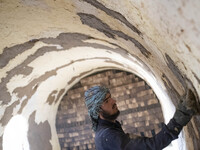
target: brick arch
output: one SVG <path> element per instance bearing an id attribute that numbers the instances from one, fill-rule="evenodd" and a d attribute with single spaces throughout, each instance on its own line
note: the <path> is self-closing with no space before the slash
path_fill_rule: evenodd
<path id="1" fill-rule="evenodd" d="M 135 74 L 148 83 L 152 88 L 158 98 L 159 102 L 160 102 L 163 114 L 164 120 L 164 122 L 168 122 L 171 118 L 175 109 L 173 108 L 175 108 L 167 93 L 166 92 L 165 87 L 161 79 L 155 74 L 153 74 L 152 70 L 139 59 L 137 57 L 133 57 L 129 55 L 121 55 L 120 50 L 117 53 L 113 51 L 105 50 L 107 51 L 102 51 L 97 54 L 93 55 L 90 59 L 86 59 L 84 60 L 85 64 L 88 64 L 87 69 L 81 73 L 80 72 L 78 76 L 75 75 L 69 83 L 70 83 L 66 88 L 66 92 L 67 92 L 77 83 L 82 79 L 87 76 L 100 71 L 111 69 L 126 71 Z M 185 148 L 185 140 L 182 136 L 182 134 L 181 134 L 179 139 L 174 142 L 167 148 L 165 149 L 180 149 L 178 148 L 180 145 Z M 77 136 L 77 134 L 75 131 L 74 135 L 72 132 L 71 136 Z M 79 67 L 85 67 L 83 66 L 85 65 L 80 63 Z M 107 52 L 112 55 L 106 55 Z M 103 55 L 107 57 L 99 57 Z M 82 122 L 78 122 L 78 124 L 84 123 Z M 59 136 L 63 137 L 62 133 Z M 87 52 L 90 53 L 89 49 Z M 123 49 L 121 52 L 123 53 Z M 142 134 L 144 133 L 139 133 Z"/>
<path id="2" fill-rule="evenodd" d="M 77 67 L 73 66 L 76 71 L 83 67 L 84 69 L 86 70 L 81 70 L 78 75 L 76 75 L 72 76 L 70 81 L 69 81 L 65 91 L 66 92 L 82 79 L 87 76 L 97 72 L 99 71 L 111 69 L 116 69 L 129 72 L 137 75 L 141 78 L 143 78 L 152 88 L 159 100 L 163 112 L 164 122 L 168 122 L 168 120 L 172 117 L 174 110 L 174 106 L 167 94 L 163 85 L 162 80 L 161 80 L 154 74 L 152 72 L 147 66 L 136 57 L 135 59 L 134 57 L 127 55 L 120 55 L 119 50 L 117 54 L 113 51 L 109 51 L 111 55 L 106 55 L 106 57 L 101 57 L 101 55 L 105 55 L 109 50 L 104 51 L 103 49 L 101 52 L 99 50 L 98 57 L 96 54 L 87 59 L 84 59 L 84 65 L 82 62 L 77 65 Z M 169 149 L 172 148 L 178 149 L 180 143 L 184 148 L 184 138 L 182 137 L 169 146 Z M 88 68 L 84 68 L 84 67 L 86 63 Z M 87 52 L 90 53 L 89 49 Z M 94 48 L 93 51 L 95 50 Z M 62 136 L 64 135 L 59 135 Z"/>

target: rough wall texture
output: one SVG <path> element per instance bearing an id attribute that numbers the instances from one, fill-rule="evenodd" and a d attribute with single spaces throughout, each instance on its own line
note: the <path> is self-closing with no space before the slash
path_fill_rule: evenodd
<path id="1" fill-rule="evenodd" d="M 43 131 L 51 133 L 43 133 L 49 140 L 37 138 L 29 140 L 30 147 L 32 150 L 32 144 L 38 143 L 34 149 L 40 148 L 44 142 L 51 149 L 55 150 L 59 149 L 59 144 L 56 132 L 55 124 L 57 108 L 63 95 L 76 83 L 84 77 L 100 70 L 113 69 L 125 70 L 136 74 L 142 78 L 152 87 L 160 101 L 165 121 L 169 120 L 180 97 L 184 95 L 186 89 L 190 86 L 195 93 L 196 97 L 200 97 L 200 55 L 199 51 L 200 47 L 199 39 L 200 33 L 200 12 L 200 2 L 196 0 L 192 0 L 186 1 L 182 0 L 172 1 L 147 1 L 117 0 L 113 1 L 109 0 L 69 0 L 65 1 L 59 0 L 54 1 L 48 0 L 0 0 L 0 71 L 0 149 L 2 149 L 2 143 L 8 145 L 6 137 L 9 135 L 3 135 L 6 128 L 15 115 L 21 115 L 27 122 L 29 128 L 36 128 L 33 130 L 29 129 L 29 135 L 37 135 L 40 130 L 47 127 L 51 129 Z M 199 126 L 199 116 L 195 116 L 184 130 L 186 144 L 189 150 L 196 150 L 200 146 L 199 139 L 200 135 Z M 23 140 L 14 144 L 23 145 Z M 199 99 L 197 99 L 197 106 L 199 109 Z"/>
<path id="2" fill-rule="evenodd" d="M 151 137 L 160 131 L 161 123 L 164 122 L 162 113 L 160 105 L 158 100 L 150 87 L 140 78 L 132 74 L 126 72 L 116 71 L 105 71 L 85 78 L 80 80 L 73 88 L 69 90 L 63 98 L 59 106 L 56 119 L 56 127 L 60 144 L 62 150 L 73 149 L 95 149 L 94 140 L 94 134 L 91 129 L 91 124 L 84 101 L 84 91 L 92 86 L 97 85 L 103 85 L 109 87 L 113 98 L 117 100 L 118 107 L 121 113 L 118 119 L 120 121 L 122 121 L 124 131 L 130 134 L 130 136 L 142 136 Z"/>

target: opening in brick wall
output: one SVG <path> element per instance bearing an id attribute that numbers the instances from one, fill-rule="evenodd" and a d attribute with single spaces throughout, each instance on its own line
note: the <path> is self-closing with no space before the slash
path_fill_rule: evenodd
<path id="1" fill-rule="evenodd" d="M 118 107 L 121 113 L 117 120 L 120 121 L 125 132 L 129 133 L 131 137 L 135 135 L 140 136 L 144 136 L 151 137 L 160 131 L 162 122 L 164 121 L 160 104 L 158 100 L 150 86 L 143 80 L 137 76 L 131 73 L 117 70 L 106 70 L 108 71 L 99 72 L 91 75 L 81 80 L 68 91 L 63 98 L 59 106 L 56 119 L 56 124 L 57 132 L 61 148 L 61 150 L 80 150 L 95 149 L 94 140 L 94 134 L 91 128 L 91 124 L 84 101 L 84 91 L 91 87 L 95 85 L 105 85 L 110 89 L 112 96 L 117 102 Z"/>

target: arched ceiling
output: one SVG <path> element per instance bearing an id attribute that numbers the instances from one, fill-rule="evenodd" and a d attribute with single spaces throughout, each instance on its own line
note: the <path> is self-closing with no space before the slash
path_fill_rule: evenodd
<path id="1" fill-rule="evenodd" d="M 171 113 L 167 113 L 163 108 L 164 115 L 167 120 L 171 117 L 174 109 L 172 104 L 176 105 L 181 96 L 182 96 L 189 85 L 196 94 L 196 96 L 200 95 L 200 55 L 199 50 L 200 46 L 198 41 L 199 37 L 200 14 L 199 13 L 200 3 L 197 1 L 138 1 L 127 0 L 123 1 L 85 0 L 56 0 L 52 1 L 48 0 L 9 0 L 11 1 L 0 0 L 0 27 L 1 31 L 0 38 L 1 39 L 0 46 L 0 112 L 1 116 L 0 121 L 0 141 L 2 141 L 4 131 L 6 126 L 12 117 L 19 114 L 25 117 L 31 128 L 36 132 L 38 125 L 41 130 L 45 127 L 48 127 L 52 134 L 46 135 L 50 142 L 53 150 L 59 148 L 54 125 L 57 107 L 62 96 L 65 92 L 83 77 L 100 70 L 115 68 L 135 73 L 148 82 L 152 87 L 162 103 L 171 108 Z M 194 129 L 192 131 L 197 139 L 199 136 L 199 131 Z M 194 142 L 187 147 L 195 149 Z M 191 123 L 193 128 L 197 128 L 195 123 Z M 187 134 L 192 129 L 187 129 L 185 133 Z M 50 105 L 49 101 L 55 101 Z M 190 137 L 188 141 L 193 141 Z M 32 149 L 37 149 L 37 147 L 32 147 Z M 51 111 L 52 115 L 48 115 Z M 49 145 L 49 141 L 45 142 Z"/>

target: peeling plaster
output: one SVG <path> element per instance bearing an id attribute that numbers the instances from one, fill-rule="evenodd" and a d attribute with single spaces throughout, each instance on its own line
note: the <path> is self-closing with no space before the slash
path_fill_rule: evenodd
<path id="1" fill-rule="evenodd" d="M 144 56 L 148 58 L 151 54 L 145 47 L 136 40 L 133 38 L 127 35 L 120 31 L 113 30 L 106 24 L 102 22 L 103 21 L 99 19 L 95 16 L 90 14 L 80 13 L 78 13 L 83 24 L 85 24 L 103 33 L 110 38 L 111 38 L 115 39 L 115 35 L 116 35 L 126 40 L 130 40 L 140 51 Z"/>
<path id="2" fill-rule="evenodd" d="M 59 100 L 60 102 L 60 100 L 62 97 L 65 91 L 65 89 L 61 89 L 57 96 L 56 100 L 55 101 L 56 104 Z"/>
<path id="3" fill-rule="evenodd" d="M 198 82 L 199 86 L 200 84 L 200 80 L 194 72 L 193 73 L 194 76 Z"/>
<path id="4" fill-rule="evenodd" d="M 185 89 L 186 87 L 186 86 L 184 78 L 182 75 L 181 71 L 179 69 L 175 64 L 175 63 L 170 57 L 168 54 L 165 54 L 166 57 L 168 62 L 167 64 L 170 69 L 174 74 L 178 80 L 182 85 Z"/>
<path id="5" fill-rule="evenodd" d="M 135 32 L 139 35 L 141 35 L 141 32 L 126 19 L 123 15 L 116 11 L 109 9 L 102 4 L 96 0 L 82 0 L 92 5 L 98 9 L 102 10 L 103 11 L 107 14 L 120 21 L 121 22 L 122 22 L 134 32 Z"/>
<path id="6" fill-rule="evenodd" d="M 18 55 L 24 52 L 28 49 L 32 48 L 34 45 L 38 40 L 31 40 L 33 41 L 29 41 L 25 43 L 13 46 L 14 47 L 11 47 L 7 48 L 9 47 L 4 48 L 3 52 L 4 53 L 0 54 L 0 69 L 6 66 L 10 60 L 14 58 Z"/>
<path id="7" fill-rule="evenodd" d="M 55 94 L 57 94 L 57 91 L 55 90 L 53 91 L 49 94 L 48 100 L 47 98 L 47 103 L 50 105 L 54 102 L 56 97 Z"/>
<path id="8" fill-rule="evenodd" d="M 30 115 L 28 123 L 29 122 L 28 136 L 28 140 L 30 144 L 30 150 L 52 150 L 52 146 L 50 142 L 51 136 L 50 124 L 46 121 L 42 123 L 42 122 L 38 124 L 35 121 L 36 112 L 34 112 Z"/>
<path id="9" fill-rule="evenodd" d="M 16 101 L 6 108 L 3 116 L 0 121 L 1 125 L 4 126 L 5 126 L 13 115 L 13 113 L 12 115 L 14 108 L 20 103 L 19 99 L 18 101 Z"/>
<path id="10" fill-rule="evenodd" d="M 177 105 L 179 100 L 180 100 L 180 95 L 179 94 L 174 87 L 168 78 L 165 74 L 162 75 L 162 79 L 164 82 L 165 86 L 167 89 L 167 91 L 170 91 L 168 93 L 171 97 L 172 100 L 175 105 Z"/>

